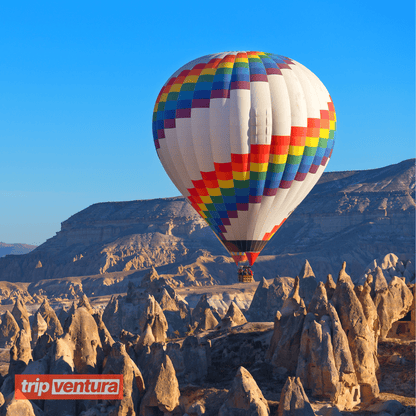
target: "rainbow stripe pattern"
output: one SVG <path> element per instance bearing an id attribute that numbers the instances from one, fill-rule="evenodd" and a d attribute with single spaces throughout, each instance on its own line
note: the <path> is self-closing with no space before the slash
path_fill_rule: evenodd
<path id="1" fill-rule="evenodd" d="M 253 264 L 260 252 L 288 217 L 309 192 L 322 174 L 332 154 L 336 121 L 334 105 L 325 87 L 315 75 L 302 65 L 286 57 L 269 53 L 250 51 L 246 52 L 228 52 L 205 56 L 187 64 L 171 76 L 158 95 L 153 114 L 153 136 L 158 155 L 169 176 L 196 211 L 202 216 L 237 263 L 243 260 Z"/>

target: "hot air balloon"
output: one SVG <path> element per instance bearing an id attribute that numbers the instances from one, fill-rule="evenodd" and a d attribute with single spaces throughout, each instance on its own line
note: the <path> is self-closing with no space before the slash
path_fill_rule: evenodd
<path id="1" fill-rule="evenodd" d="M 162 88 L 157 98 L 153 114 L 153 134 L 155 147 L 162 164 L 172 181 L 193 207 L 205 220 L 236 262 L 248 262 L 251 266 L 267 243 L 314 186 L 322 174 L 332 154 L 336 124 L 336 115 L 331 97 L 322 82 L 302 64 L 283 56 L 254 51 L 242 52 L 226 52 L 203 56 L 186 64 L 172 75 Z"/>

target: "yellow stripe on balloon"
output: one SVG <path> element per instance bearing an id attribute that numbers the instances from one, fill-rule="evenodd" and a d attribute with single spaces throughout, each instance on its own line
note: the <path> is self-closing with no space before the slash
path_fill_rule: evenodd
<path id="1" fill-rule="evenodd" d="M 242 181 L 247 180 L 249 179 L 250 171 L 244 172 L 233 171 L 233 178 L 234 180 L 238 180 Z"/>
<path id="2" fill-rule="evenodd" d="M 200 197 L 204 204 L 212 204 L 212 198 L 211 200 L 210 196 L 200 196 Z"/>
<path id="3" fill-rule="evenodd" d="M 235 60 L 236 63 L 248 63 L 248 58 L 242 57 L 237 57 Z"/>
<path id="4" fill-rule="evenodd" d="M 252 163 L 254 162 L 250 163 L 250 170 L 253 172 L 265 172 L 267 171 L 268 163 Z"/>
<path id="5" fill-rule="evenodd" d="M 289 146 L 289 155 L 295 156 L 299 156 L 303 155 L 304 147 L 305 146 Z"/>
<path id="6" fill-rule="evenodd" d="M 278 164 L 282 164 L 286 163 L 287 159 L 287 154 L 279 155 L 273 155 L 271 154 L 269 158 L 269 163 Z"/>
<path id="7" fill-rule="evenodd" d="M 319 137 L 306 137 L 305 145 L 309 147 L 317 147 L 319 142 Z"/>
<path id="8" fill-rule="evenodd" d="M 321 127 L 320 132 L 320 138 L 328 139 L 329 137 L 329 129 L 322 129 Z"/>
<path id="9" fill-rule="evenodd" d="M 208 211 L 207 206 L 206 208 L 205 204 L 197 204 L 201 211 Z M 203 217 L 206 218 L 206 216 Z"/>
<path id="10" fill-rule="evenodd" d="M 216 68 L 204 68 L 201 72 L 200 76 L 201 75 L 215 75 L 216 71 Z"/>
<path id="11" fill-rule="evenodd" d="M 221 62 L 218 66 L 218 68 L 233 68 L 234 64 L 233 62 Z"/>
<path id="12" fill-rule="evenodd" d="M 170 92 L 180 92 L 181 86 L 182 88 L 182 83 L 178 84 L 178 83 L 174 84 L 173 84 L 170 90 Z"/>
<path id="13" fill-rule="evenodd" d="M 210 196 L 221 196 L 221 192 L 220 188 L 207 188 L 207 190 Z"/>
<path id="14" fill-rule="evenodd" d="M 218 180 L 219 187 L 224 189 L 227 188 L 232 188 L 234 187 L 234 183 L 233 180 Z"/>
<path id="15" fill-rule="evenodd" d="M 163 93 L 162 92 L 161 97 L 159 102 L 166 102 L 168 94 L 169 93 Z"/>
<path id="16" fill-rule="evenodd" d="M 199 76 L 197 75 L 189 75 L 185 78 L 184 83 L 184 84 L 187 83 L 196 83 L 198 79 Z"/>
<path id="17" fill-rule="evenodd" d="M 330 128 L 331 130 L 335 130 L 336 126 L 336 122 L 331 120 L 330 123 Z"/>

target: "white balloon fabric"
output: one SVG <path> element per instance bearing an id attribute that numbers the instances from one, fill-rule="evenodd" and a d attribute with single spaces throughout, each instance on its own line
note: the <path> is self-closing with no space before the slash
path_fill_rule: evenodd
<path id="1" fill-rule="evenodd" d="M 153 136 L 158 155 L 167 173 L 178 189 L 206 221 L 237 263 L 247 261 L 252 265 L 265 245 L 310 191 L 322 174 L 332 154 L 336 124 L 336 115 L 330 95 L 320 80 L 308 69 L 294 60 L 275 54 L 251 51 L 247 52 L 227 52 L 204 56 L 185 65 L 170 77 L 159 93 L 153 113 Z"/>

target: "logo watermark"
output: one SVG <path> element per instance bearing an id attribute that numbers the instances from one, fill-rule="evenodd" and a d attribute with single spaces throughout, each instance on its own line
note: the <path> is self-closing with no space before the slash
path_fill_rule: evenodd
<path id="1" fill-rule="evenodd" d="M 47 375 L 20 374 L 15 376 L 15 399 L 42 400 L 83 400 L 87 399 L 98 400 L 112 400 L 116 399 L 121 400 L 123 397 L 123 375 L 55 375 L 51 374 Z"/>

